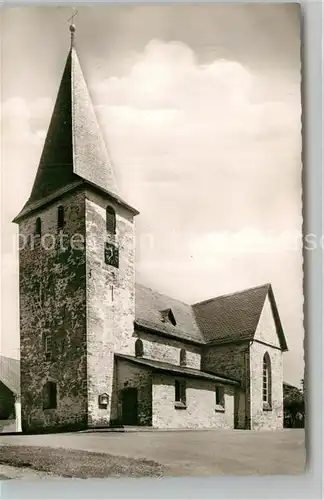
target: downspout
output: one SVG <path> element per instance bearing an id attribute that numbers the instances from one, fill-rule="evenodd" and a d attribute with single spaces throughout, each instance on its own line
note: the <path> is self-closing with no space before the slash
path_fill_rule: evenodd
<path id="1" fill-rule="evenodd" d="M 20 394 L 16 394 L 15 397 L 15 418 L 16 432 L 20 433 L 21 432 L 22 432 L 21 412 L 21 398 Z"/>

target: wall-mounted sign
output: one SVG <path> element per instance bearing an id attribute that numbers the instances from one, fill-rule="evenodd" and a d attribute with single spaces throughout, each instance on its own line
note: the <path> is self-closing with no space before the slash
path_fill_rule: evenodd
<path id="1" fill-rule="evenodd" d="M 98 401 L 99 405 L 99 407 L 103 408 L 107 408 L 109 403 L 109 395 L 106 393 L 102 393 L 104 394 L 99 395 Z"/>

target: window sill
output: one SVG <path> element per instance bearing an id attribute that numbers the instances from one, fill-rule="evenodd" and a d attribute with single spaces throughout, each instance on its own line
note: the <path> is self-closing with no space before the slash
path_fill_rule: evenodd
<path id="1" fill-rule="evenodd" d="M 220 413 L 224 413 L 225 411 L 225 407 L 220 405 L 216 405 L 215 410 L 215 412 Z"/>
<path id="2" fill-rule="evenodd" d="M 186 409 L 187 407 L 185 403 L 181 402 L 175 402 L 174 406 L 176 410 L 177 409 Z"/>
<path id="3" fill-rule="evenodd" d="M 263 411 L 272 411 L 272 407 L 267 403 L 263 402 Z"/>

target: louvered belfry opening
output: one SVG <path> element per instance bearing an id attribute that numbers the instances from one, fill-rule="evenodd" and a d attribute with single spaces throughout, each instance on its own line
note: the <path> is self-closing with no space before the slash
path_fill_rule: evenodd
<path id="1" fill-rule="evenodd" d="M 106 228 L 107 232 L 111 234 L 115 234 L 116 230 L 116 216 L 115 211 L 112 206 L 108 205 L 106 208 Z"/>

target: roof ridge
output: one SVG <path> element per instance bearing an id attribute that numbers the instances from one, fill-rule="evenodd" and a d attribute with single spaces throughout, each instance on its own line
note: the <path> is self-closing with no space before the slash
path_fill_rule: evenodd
<path id="1" fill-rule="evenodd" d="M 186 306 L 192 307 L 191 304 L 188 303 L 176 298 L 169 295 L 165 293 L 152 289 L 152 288 L 137 282 L 135 282 L 135 286 L 139 285 L 147 290 L 149 290 L 154 293 L 156 293 L 163 296 L 168 298 L 172 300 L 180 303 Z M 170 309 L 171 307 L 167 308 L 165 309 Z"/>
<path id="2" fill-rule="evenodd" d="M 239 295 L 245 293 L 249 291 L 256 290 L 267 287 L 268 288 L 268 290 L 271 285 L 271 283 L 265 283 L 265 284 L 253 287 L 251 287 L 234 292 L 220 295 L 192 304 L 192 307 L 199 305 L 205 304 L 214 300 L 222 298 L 230 297 L 235 295 Z"/>

